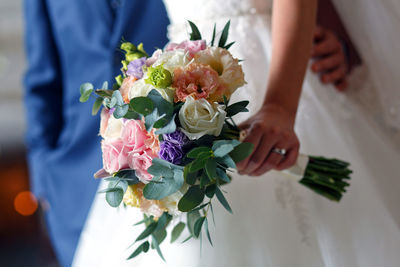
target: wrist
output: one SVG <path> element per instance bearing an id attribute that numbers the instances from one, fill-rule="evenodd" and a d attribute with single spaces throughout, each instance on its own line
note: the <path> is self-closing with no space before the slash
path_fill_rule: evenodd
<path id="1" fill-rule="evenodd" d="M 294 110 L 294 112 L 287 108 L 283 105 L 281 103 L 269 102 L 265 101 L 263 105 L 260 110 L 260 112 L 264 114 L 268 117 L 272 114 L 277 114 L 281 115 L 279 117 L 285 120 L 289 125 L 294 126 L 295 121 L 296 117 L 296 113 Z"/>

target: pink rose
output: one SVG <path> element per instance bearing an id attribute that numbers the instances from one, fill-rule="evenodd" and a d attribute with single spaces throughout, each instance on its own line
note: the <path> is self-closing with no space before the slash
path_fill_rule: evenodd
<path id="1" fill-rule="evenodd" d="M 128 155 L 128 160 L 129 166 L 130 168 L 135 170 L 136 174 L 140 181 L 144 183 L 146 183 L 152 179 L 152 175 L 147 172 L 147 170 L 152 164 L 152 159 L 157 157 L 157 155 L 153 153 L 151 149 L 147 149 L 142 152 L 143 153 L 134 152 L 130 152 Z"/>
<path id="2" fill-rule="evenodd" d="M 198 52 L 202 50 L 206 49 L 206 41 L 204 40 L 198 40 L 192 41 L 186 40 L 188 41 L 184 41 L 178 44 L 176 43 L 170 43 L 166 46 L 165 51 L 172 51 L 178 49 L 183 49 L 188 52 L 189 52 L 190 56 L 192 57 Z"/>
<path id="3" fill-rule="evenodd" d="M 144 150 L 145 148 L 145 142 L 149 137 L 145 128 L 144 123 L 140 120 L 128 120 L 124 122 L 124 124 L 121 135 L 122 140 L 124 144 L 129 152 L 140 152 Z"/>
<path id="4" fill-rule="evenodd" d="M 124 142 L 120 139 L 112 139 L 110 140 L 102 140 L 101 144 L 103 159 L 103 167 L 106 172 L 112 174 L 120 170 L 128 167 L 128 156 L 124 149 Z"/>

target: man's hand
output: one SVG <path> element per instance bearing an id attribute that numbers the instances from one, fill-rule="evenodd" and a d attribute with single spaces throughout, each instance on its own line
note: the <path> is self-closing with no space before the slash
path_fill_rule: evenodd
<path id="1" fill-rule="evenodd" d="M 319 74 L 323 83 L 332 83 L 340 91 L 344 91 L 347 86 L 347 76 L 349 68 L 345 53 L 342 45 L 337 36 L 331 30 L 318 26 L 317 27 L 314 34 L 314 44 L 312 48 L 312 52 L 311 56 L 315 60 L 311 67 L 312 71 Z"/>

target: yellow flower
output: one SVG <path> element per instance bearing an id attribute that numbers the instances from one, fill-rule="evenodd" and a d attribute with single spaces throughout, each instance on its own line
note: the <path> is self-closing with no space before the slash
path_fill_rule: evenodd
<path id="1" fill-rule="evenodd" d="M 127 205 L 134 207 L 140 208 L 141 206 L 142 192 L 144 185 L 143 183 L 137 183 L 139 184 L 129 185 L 123 197 L 123 202 Z"/>

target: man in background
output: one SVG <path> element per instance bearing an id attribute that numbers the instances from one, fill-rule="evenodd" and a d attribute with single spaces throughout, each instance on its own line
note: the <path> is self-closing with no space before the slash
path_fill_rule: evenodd
<path id="1" fill-rule="evenodd" d="M 143 42 L 149 54 L 156 47 L 162 47 L 167 43 L 166 28 L 168 21 L 165 9 L 161 0 L 89 0 L 85 1 L 69 0 L 24 0 L 25 22 L 25 41 L 28 66 L 24 82 L 27 120 L 27 139 L 31 184 L 34 192 L 44 205 L 46 220 L 50 237 L 61 266 L 70 266 L 78 240 L 99 182 L 93 178 L 93 173 L 101 167 L 100 139 L 98 135 L 99 123 L 99 116 L 91 116 L 91 104 L 83 104 L 79 102 L 80 93 L 79 88 L 82 83 L 89 81 L 99 88 L 105 80 L 113 85 L 113 77 L 118 75 L 123 54 L 118 49 L 122 38 L 135 44 Z"/>

